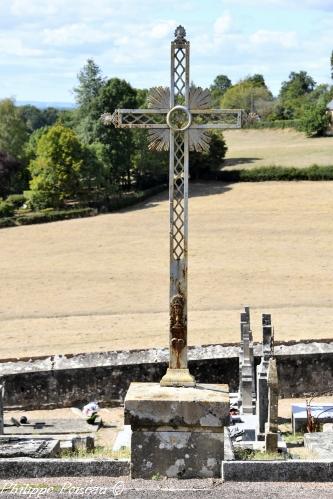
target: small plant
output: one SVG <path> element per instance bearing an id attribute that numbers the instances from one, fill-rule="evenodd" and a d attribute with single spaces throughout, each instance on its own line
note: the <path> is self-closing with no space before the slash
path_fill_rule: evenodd
<path id="1" fill-rule="evenodd" d="M 160 473 L 157 472 L 156 474 L 152 475 L 151 480 L 160 480 L 162 479 L 162 475 L 161 477 Z"/>
<path id="2" fill-rule="evenodd" d="M 302 433 L 297 433 L 285 432 L 287 433 L 283 433 L 283 440 L 284 440 L 286 444 L 293 444 L 299 446 L 299 445 L 303 445 L 304 441 L 304 434 Z"/>

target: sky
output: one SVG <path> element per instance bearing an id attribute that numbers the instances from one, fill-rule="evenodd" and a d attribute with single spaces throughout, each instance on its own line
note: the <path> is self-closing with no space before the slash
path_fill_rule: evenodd
<path id="1" fill-rule="evenodd" d="M 287 80 L 291 71 L 305 70 L 319 83 L 330 83 L 330 55 L 333 48 L 333 0 L 0 0 L 0 98 L 12 97 L 19 101 L 74 102 L 72 89 L 77 83 L 77 75 L 88 58 L 93 58 L 105 76 L 124 78 L 136 88 L 147 88 L 158 85 L 169 86 L 169 48 L 176 26 L 182 24 L 187 32 L 187 38 L 191 43 L 191 81 L 202 87 L 208 87 L 218 74 L 225 74 L 235 83 L 245 76 L 261 72 L 272 92 L 277 95 L 282 81 Z"/>

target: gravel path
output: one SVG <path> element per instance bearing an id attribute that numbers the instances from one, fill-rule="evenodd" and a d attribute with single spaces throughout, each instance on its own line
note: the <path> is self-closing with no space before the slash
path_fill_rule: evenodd
<path id="1" fill-rule="evenodd" d="M 108 477 L 100 477 L 92 479 L 84 478 L 67 478 L 56 478 L 25 480 L 18 480 L 11 483 L 0 481 L 0 498 L 39 497 L 45 497 L 52 499 L 79 497 L 86 499 L 90 497 L 111 498 L 117 495 L 121 497 L 133 499 L 146 498 L 154 498 L 158 499 L 169 498 L 179 499 L 196 498 L 208 498 L 212 499 L 223 498 L 238 499 L 242 498 L 265 499 L 281 498 L 332 499 L 333 493 L 333 483 L 280 483 L 268 482 L 262 483 L 232 482 L 224 483 L 220 480 L 209 479 L 205 480 L 163 480 L 159 481 L 131 480 L 126 477 L 117 479 Z"/>

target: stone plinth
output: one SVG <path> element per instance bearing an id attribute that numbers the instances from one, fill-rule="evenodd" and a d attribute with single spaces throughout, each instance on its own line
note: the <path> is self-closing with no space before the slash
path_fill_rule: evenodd
<path id="1" fill-rule="evenodd" d="M 170 477 L 191 478 L 220 477 L 220 468 L 223 457 L 224 437 L 224 427 L 229 421 L 229 394 L 228 385 L 210 384 L 199 384 L 194 387 L 163 387 L 156 383 L 131 383 L 125 399 L 125 424 L 131 425 L 132 429 L 131 450 L 132 478 L 151 478 L 155 475 Z"/>

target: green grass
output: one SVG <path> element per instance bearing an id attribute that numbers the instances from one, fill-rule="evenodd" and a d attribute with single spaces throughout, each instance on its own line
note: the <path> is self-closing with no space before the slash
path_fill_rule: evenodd
<path id="1" fill-rule="evenodd" d="M 100 446 L 96 446 L 94 450 L 90 451 L 84 450 L 85 449 L 79 450 L 74 452 L 70 450 L 62 450 L 60 456 L 61 458 L 82 459 L 93 459 L 104 458 L 117 460 L 130 459 L 130 449 L 125 449 L 117 451 L 113 451 L 112 448 L 104 447 Z"/>
<path id="2" fill-rule="evenodd" d="M 298 433 L 286 432 L 282 434 L 283 438 L 284 441 L 288 444 L 303 445 L 304 441 L 304 434 L 302 433 Z"/>

